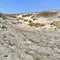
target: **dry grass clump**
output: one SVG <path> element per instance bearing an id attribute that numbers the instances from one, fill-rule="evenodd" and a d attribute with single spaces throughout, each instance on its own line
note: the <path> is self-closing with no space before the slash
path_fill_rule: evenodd
<path id="1" fill-rule="evenodd" d="M 17 18 L 16 15 L 6 15 L 13 18 Z"/>
<path id="2" fill-rule="evenodd" d="M 42 27 L 46 25 L 43 23 L 35 23 L 31 21 L 30 20 L 28 25 L 38 27 Z"/>
<path id="3" fill-rule="evenodd" d="M 36 17 L 41 17 L 39 16 L 46 17 L 51 17 L 56 15 L 58 13 L 56 12 L 43 12 L 36 14 Z"/>
<path id="4" fill-rule="evenodd" d="M 50 25 L 57 26 L 55 27 L 60 28 L 60 21 L 53 21 Z"/>
<path id="5" fill-rule="evenodd" d="M 24 22 L 27 22 L 28 20 L 29 19 L 24 19 Z"/>

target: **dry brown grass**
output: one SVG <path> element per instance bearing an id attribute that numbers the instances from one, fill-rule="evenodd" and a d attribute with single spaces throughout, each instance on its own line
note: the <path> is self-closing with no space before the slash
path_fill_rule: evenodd
<path id="1" fill-rule="evenodd" d="M 42 27 L 46 25 L 43 23 L 35 23 L 31 21 L 30 20 L 28 25 L 38 27 Z"/>
<path id="2" fill-rule="evenodd" d="M 22 15 L 22 17 L 28 17 L 32 15 L 33 14 L 25 14 L 27 15 Z"/>
<path id="3" fill-rule="evenodd" d="M 58 13 L 56 12 L 43 12 L 36 14 L 36 17 L 41 17 L 39 16 L 46 17 L 51 17 L 56 15 Z"/>
<path id="4" fill-rule="evenodd" d="M 60 28 L 60 21 L 53 21 L 50 25 L 57 26 L 55 27 Z"/>
<path id="5" fill-rule="evenodd" d="M 13 18 L 17 18 L 16 15 L 8 15 L 8 16 Z"/>

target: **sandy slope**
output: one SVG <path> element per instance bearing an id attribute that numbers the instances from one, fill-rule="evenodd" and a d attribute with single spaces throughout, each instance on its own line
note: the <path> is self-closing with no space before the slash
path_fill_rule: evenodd
<path id="1" fill-rule="evenodd" d="M 4 17 L 0 17 L 0 60 L 60 60 L 60 29 L 55 26 L 52 26 L 51 28 L 50 23 L 55 20 L 56 21 L 54 16 L 53 20 L 50 19 L 52 19 L 51 17 L 47 18 L 43 17 L 39 17 L 38 19 L 34 20 L 30 17 L 32 16 L 28 16 L 27 19 L 26 17 L 21 17 L 21 15 L 16 18 L 13 18 L 9 16 L 5 16 L 5 19 L 2 18 Z M 47 25 L 42 27 L 38 26 L 40 27 L 31 26 L 27 25 L 29 24 L 29 20 L 30 20 L 35 23 L 44 23 Z M 26 21 L 24 20 L 25 18 L 28 20 Z M 55 18 L 58 20 L 60 19 L 60 18 Z"/>

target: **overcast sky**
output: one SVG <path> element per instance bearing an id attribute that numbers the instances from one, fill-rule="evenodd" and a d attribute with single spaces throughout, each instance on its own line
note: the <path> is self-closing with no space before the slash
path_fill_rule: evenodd
<path id="1" fill-rule="evenodd" d="M 32 12 L 36 12 L 48 10 L 57 10 L 58 9 L 59 11 L 60 7 L 60 0 L 0 0 L 0 12 L 7 13 L 21 13 Z"/>

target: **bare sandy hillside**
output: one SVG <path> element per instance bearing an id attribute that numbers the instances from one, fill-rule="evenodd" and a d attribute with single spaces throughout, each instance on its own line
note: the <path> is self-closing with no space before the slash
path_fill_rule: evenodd
<path id="1" fill-rule="evenodd" d="M 38 12 L 33 13 L 17 14 L 6 14 L 0 13 L 0 60 L 60 60 L 60 11 L 58 10 L 54 10 L 50 11 Z"/>

